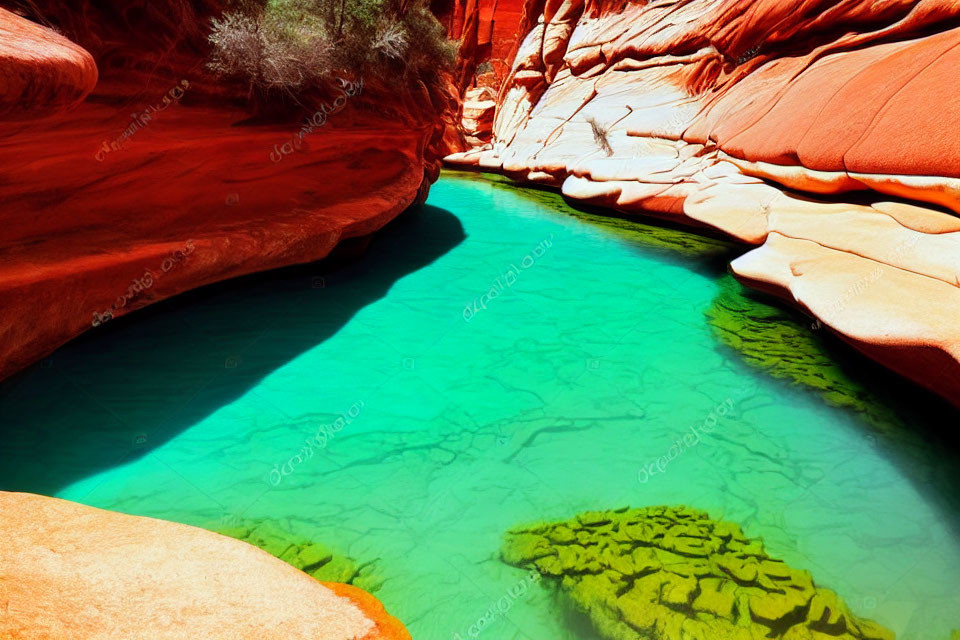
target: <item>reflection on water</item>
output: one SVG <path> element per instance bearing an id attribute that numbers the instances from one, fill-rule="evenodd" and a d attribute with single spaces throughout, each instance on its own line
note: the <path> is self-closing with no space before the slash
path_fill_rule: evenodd
<path id="1" fill-rule="evenodd" d="M 374 238 L 364 259 L 279 271 L 200 291 L 107 325 L 0 387 L 0 487 L 56 495 L 91 505 L 220 529 L 227 523 L 268 521 L 300 539 L 317 541 L 359 563 L 377 562 L 377 595 L 418 639 L 462 638 L 528 574 L 499 560 L 502 535 L 513 526 L 540 520 L 563 520 L 587 509 L 686 503 L 765 539 L 768 551 L 839 592 L 855 611 L 912 638 L 945 638 L 960 622 L 960 547 L 955 505 L 939 488 L 956 484 L 956 448 L 921 444 L 955 414 L 902 382 L 890 394 L 859 396 L 861 405 L 830 402 L 824 391 L 751 361 L 750 352 L 717 337 L 716 300 L 749 297 L 750 313 L 781 329 L 767 333 L 727 322 L 727 331 L 777 352 L 786 323 L 803 324 L 797 316 L 755 300 L 719 271 L 733 248 L 678 231 L 559 211 L 548 195 L 526 197 L 480 180 L 448 175 L 433 188 L 428 207 L 408 213 Z M 545 585 L 533 584 L 484 624 L 477 638 L 588 639 L 594 634 L 578 613 L 565 610 Z M 807 374 L 858 381 L 860 364 L 837 364 L 820 355 L 801 369 Z M 905 456 L 900 443 L 916 432 L 915 444 Z"/>

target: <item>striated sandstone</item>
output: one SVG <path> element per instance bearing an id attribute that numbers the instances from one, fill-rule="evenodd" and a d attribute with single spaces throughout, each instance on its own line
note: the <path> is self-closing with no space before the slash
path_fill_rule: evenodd
<path id="1" fill-rule="evenodd" d="M 76 105 L 93 90 L 98 78 L 97 67 L 92 56 L 84 49 L 53 31 L 0 8 L 0 119 L 7 120 L 32 119 L 53 114 Z"/>
<path id="2" fill-rule="evenodd" d="M 274 638 L 321 640 L 409 640 L 409 633 L 371 596 L 350 585 L 324 584 L 253 546 L 209 531 L 175 523 L 111 512 L 32 494 L 0 492 L 0 533 L 5 542 L 0 548 L 0 598 L 6 605 L 0 617 L 0 638 L 40 638 L 57 637 L 137 639 L 178 638 Z"/>
<path id="3" fill-rule="evenodd" d="M 106 154 L 103 163 L 94 158 L 103 140 L 126 127 L 127 114 L 101 105 L 85 104 L 54 129 L 38 128 L 18 133 L 18 145 L 0 147 L 0 164 L 8 168 L 0 193 L 5 206 L 0 214 L 4 240 L 0 255 L 0 378 L 20 370 L 81 333 L 103 323 L 97 319 L 110 309 L 114 318 L 199 286 L 254 272 L 323 259 L 343 240 L 372 234 L 414 202 L 425 179 L 423 146 L 430 129 L 397 130 L 389 119 L 371 115 L 349 127 L 333 121 L 305 141 L 303 148 L 275 163 L 269 158 L 274 145 L 288 141 L 295 127 L 278 125 L 250 127 L 233 126 L 245 118 L 243 111 L 199 106 L 171 107 L 118 151 Z M 32 162 L 17 163 L 26 148 Z M 179 251 L 186 258 L 170 262 Z"/>
<path id="4" fill-rule="evenodd" d="M 489 142 L 492 136 L 493 118 L 496 104 L 494 92 L 486 87 L 478 87 L 466 90 L 464 97 L 462 118 L 460 126 L 467 142 L 472 147 L 480 146 Z"/>
<path id="5" fill-rule="evenodd" d="M 948 322 L 947 311 L 960 285 L 960 135 L 960 103 L 954 99 L 960 55 L 960 4 L 953 0 L 895 1 L 878 6 L 863 0 L 784 2 L 773 0 L 684 0 L 674 3 L 574 0 L 545 6 L 529 0 L 525 11 L 534 16 L 498 96 L 492 143 L 446 157 L 448 164 L 499 171 L 515 179 L 558 188 L 568 198 L 630 214 L 649 215 L 719 232 L 748 245 L 769 245 L 773 236 L 798 240 L 789 253 L 771 249 L 732 264 L 741 280 L 775 291 L 820 318 L 827 327 L 870 355 L 960 405 L 960 324 Z M 805 269 L 804 286 L 783 276 L 798 262 L 819 265 Z M 590 122 L 598 123 L 603 140 L 597 139 Z M 912 290 L 909 306 L 901 296 Z"/>

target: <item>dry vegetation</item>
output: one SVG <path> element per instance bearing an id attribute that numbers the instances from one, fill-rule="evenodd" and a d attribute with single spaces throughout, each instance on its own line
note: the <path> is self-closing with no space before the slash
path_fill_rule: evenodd
<path id="1" fill-rule="evenodd" d="M 585 118 L 589 124 L 590 124 L 595 142 L 605 152 L 607 156 L 613 156 L 613 150 L 608 139 L 609 135 L 609 131 L 607 127 L 600 124 L 592 117 Z"/>
<path id="2" fill-rule="evenodd" d="M 429 87 L 442 82 L 442 72 L 453 67 L 456 49 L 423 0 L 271 0 L 267 2 L 242 2 L 212 20 L 210 69 L 219 75 L 244 82 L 251 102 L 260 103 L 299 95 L 330 84 L 338 74 L 363 79 L 368 85 L 375 78 L 388 87 L 411 87 L 421 81 Z"/>

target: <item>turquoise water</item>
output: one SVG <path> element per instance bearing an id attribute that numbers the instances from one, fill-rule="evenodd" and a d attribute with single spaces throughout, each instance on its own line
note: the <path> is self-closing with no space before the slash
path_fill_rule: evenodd
<path id="1" fill-rule="evenodd" d="M 480 180 L 447 174 L 433 189 L 427 207 L 409 212 L 375 237 L 363 259 L 278 271 L 198 292 L 105 326 L 0 387 L 0 487 L 55 495 L 95 506 L 215 528 L 234 519 L 266 519 L 363 561 L 375 560 L 385 583 L 376 594 L 419 640 L 469 638 L 471 626 L 527 575 L 498 561 L 503 531 L 539 519 L 565 519 L 586 509 L 683 503 L 742 524 L 747 534 L 764 537 L 769 552 L 811 572 L 819 584 L 838 590 L 856 613 L 875 619 L 905 638 L 946 638 L 960 623 L 960 528 L 950 502 L 925 483 L 925 469 L 957 468 L 956 451 L 934 447 L 909 457 L 898 455 L 896 433 L 878 436 L 856 413 L 831 407 L 819 395 L 768 377 L 719 343 L 703 316 L 721 287 L 715 261 L 666 252 Z M 536 586 L 476 636 L 491 639 L 592 639 L 583 622 L 561 611 L 552 592 Z M 669 451 L 678 439 L 708 421 L 715 428 L 681 451 Z M 306 440 L 329 424 L 309 456 L 297 461 Z M 928 419 L 902 414 L 905 426 Z"/>

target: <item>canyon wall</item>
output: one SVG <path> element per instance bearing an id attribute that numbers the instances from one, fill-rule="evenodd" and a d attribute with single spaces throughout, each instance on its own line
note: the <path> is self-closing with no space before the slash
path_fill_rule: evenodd
<path id="1" fill-rule="evenodd" d="M 25 368 L 87 330 L 96 330 L 130 312 L 194 288 L 254 272 L 322 259 L 347 240 L 371 235 L 415 202 L 422 202 L 439 172 L 445 126 L 457 111 L 457 95 L 419 83 L 402 92 L 369 78 L 344 78 L 332 96 L 299 96 L 306 105 L 285 115 L 257 113 L 238 89 L 208 73 L 206 32 L 220 9 L 218 1 L 136 3 L 118 0 L 93 3 L 38 0 L 0 5 L 32 7 L 28 17 L 0 8 L 0 323 L 0 379 Z M 76 636 L 125 637 L 265 638 L 282 628 L 284 637 L 379 640 L 411 637 L 374 597 L 350 585 L 321 582 L 247 544 L 192 527 L 102 511 L 51 498 L 0 492 L 0 533 L 8 542 L 0 552 L 0 637 Z"/>
<path id="2" fill-rule="evenodd" d="M 68 340 L 137 309 L 193 288 L 245 274 L 322 259 L 344 240 L 372 234 L 414 202 L 422 201 L 439 172 L 445 121 L 453 122 L 458 98 L 420 84 L 405 92 L 379 85 L 372 78 L 348 78 L 347 88 L 285 117 L 259 118 L 246 107 L 243 94 L 207 72 L 207 32 L 222 3 L 216 1 L 136 3 L 122 1 L 65 3 L 53 0 L 27 3 L 36 10 L 31 20 L 0 8 L 0 244 L 0 378 L 4 378 L 45 357 Z M 316 124 L 319 109 L 327 109 L 324 123 Z M 315 124 L 301 137 L 306 118 Z"/>
<path id="3" fill-rule="evenodd" d="M 730 268 L 741 281 L 785 298 L 871 357 L 960 404 L 960 112 L 960 3 L 955 0 L 893 0 L 881 4 L 858 0 L 682 0 L 670 2 L 626 2 L 622 0 L 527 0 L 521 20 L 523 39 L 497 97 L 492 142 L 446 158 L 449 164 L 502 172 L 518 180 L 559 188 L 567 198 L 629 214 L 650 215 L 718 233 L 756 247 L 733 262 Z"/>

